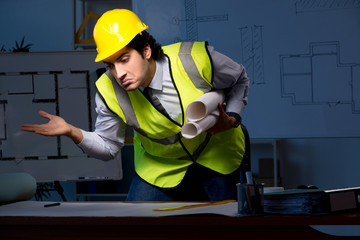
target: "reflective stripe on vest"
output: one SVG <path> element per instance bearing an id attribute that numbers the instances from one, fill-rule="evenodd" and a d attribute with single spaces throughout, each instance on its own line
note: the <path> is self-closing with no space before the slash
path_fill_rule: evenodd
<path id="1" fill-rule="evenodd" d="M 192 81 L 196 88 L 202 91 L 203 92 L 209 92 L 211 89 L 211 82 L 204 81 L 204 79 L 212 80 L 210 79 L 212 79 L 212 72 L 210 71 L 205 73 L 210 74 L 211 74 L 210 76 L 203 76 L 199 71 L 197 65 L 198 67 L 199 62 L 194 59 L 191 55 L 194 44 L 198 44 L 200 43 L 189 42 L 185 42 L 180 45 L 179 53 L 178 55 L 185 70 L 189 77 Z M 207 61 L 210 61 L 209 57 Z M 203 60 L 201 61 L 205 61 L 207 60 Z M 209 66 L 211 66 L 210 63 Z"/>

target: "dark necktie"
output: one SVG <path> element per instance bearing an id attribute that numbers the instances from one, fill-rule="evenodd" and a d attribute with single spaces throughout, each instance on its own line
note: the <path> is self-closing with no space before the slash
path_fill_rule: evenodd
<path id="1" fill-rule="evenodd" d="M 147 87 L 145 87 L 143 92 L 145 96 L 152 104 L 158 111 L 165 115 L 169 117 L 169 116 L 165 109 L 162 105 L 157 97 L 153 95 L 152 90 L 151 88 Z"/>

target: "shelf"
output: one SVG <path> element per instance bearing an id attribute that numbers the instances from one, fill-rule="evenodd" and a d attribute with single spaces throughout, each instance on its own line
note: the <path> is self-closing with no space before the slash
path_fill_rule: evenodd
<path id="1" fill-rule="evenodd" d="M 278 160 L 277 162 L 278 156 L 278 145 L 279 139 L 250 139 L 250 145 L 259 144 L 271 144 L 273 148 L 273 158 L 274 174 L 273 172 L 274 180 L 274 187 L 276 187 L 279 185 L 278 182 Z"/>

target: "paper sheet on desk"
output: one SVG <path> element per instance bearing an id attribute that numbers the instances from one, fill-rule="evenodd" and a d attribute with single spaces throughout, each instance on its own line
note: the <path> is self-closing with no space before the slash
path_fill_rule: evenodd
<path id="1" fill-rule="evenodd" d="M 0 216 L 24 216 L 47 217 L 153 217 L 170 216 L 196 214 L 216 214 L 228 216 L 237 216 L 237 201 L 227 203 L 180 209 L 175 211 L 153 211 L 156 209 L 172 208 L 176 207 L 193 205 L 198 204 L 200 205 L 204 203 L 185 202 L 147 203 L 113 202 L 61 202 L 60 206 L 45 208 L 44 205 L 52 202 L 24 201 L 0 206 Z"/>

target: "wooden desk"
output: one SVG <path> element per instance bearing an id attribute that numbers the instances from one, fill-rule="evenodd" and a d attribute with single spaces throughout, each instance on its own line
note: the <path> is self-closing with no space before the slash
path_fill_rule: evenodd
<path id="1" fill-rule="evenodd" d="M 222 239 L 298 239 L 304 240 L 317 239 L 360 239 L 360 237 L 338 237 L 321 233 L 308 225 L 360 225 L 360 211 L 355 212 L 324 216 L 273 216 L 241 217 L 216 215 L 212 214 L 167 216 L 159 217 L 108 217 L 104 216 L 96 217 L 50 217 L 28 216 L 4 216 L 0 217 L 0 239 L 4 240 L 13 239 L 32 239 L 36 240 L 49 239 L 55 240 L 60 239 L 75 239 L 79 240 L 100 239 L 102 240 L 113 239 Z"/>

